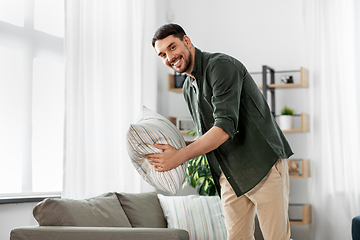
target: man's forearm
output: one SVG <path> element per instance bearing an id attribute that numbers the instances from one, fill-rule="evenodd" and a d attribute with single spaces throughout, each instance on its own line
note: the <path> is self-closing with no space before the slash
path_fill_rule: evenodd
<path id="1" fill-rule="evenodd" d="M 227 140 L 231 137 L 222 129 L 218 127 L 214 126 L 202 136 L 196 139 L 196 141 L 192 141 L 190 145 L 188 143 L 186 147 L 179 150 L 182 156 L 184 157 L 185 161 L 189 160 L 207 153 L 217 148 Z"/>
<path id="2" fill-rule="evenodd" d="M 162 152 L 157 154 L 153 154 L 147 155 L 147 158 L 151 164 L 155 167 L 155 170 L 161 172 L 170 170 L 175 168 L 181 164 L 189 160 L 202 155 L 211 151 L 217 148 L 228 139 L 229 139 L 229 135 L 219 127 L 214 126 L 207 132 L 202 136 L 195 141 L 183 148 L 179 150 L 177 150 L 169 145 L 155 144 L 155 147 L 162 150 Z"/>

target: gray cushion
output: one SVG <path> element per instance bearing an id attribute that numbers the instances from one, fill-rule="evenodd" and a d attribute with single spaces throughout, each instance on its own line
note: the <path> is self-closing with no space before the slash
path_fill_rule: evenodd
<path id="1" fill-rule="evenodd" d="M 63 199 L 46 199 L 39 203 L 33 210 L 33 214 L 40 226 L 70 226 L 93 227 L 132 227 L 126 215 L 122 209 L 115 193 L 107 193 L 96 197 L 83 200 Z"/>
<path id="2" fill-rule="evenodd" d="M 154 191 L 149 193 L 117 193 L 118 197 L 123 209 L 128 217 L 130 222 L 133 227 L 161 228 L 167 228 L 167 223 L 165 218 L 156 193 Z"/>
<path id="3" fill-rule="evenodd" d="M 22 227 L 16 228 L 11 231 L 10 240 L 189 240 L 189 235 L 187 231 L 181 229 L 155 228 L 125 228 L 91 227 L 80 227 L 60 226 L 62 227 L 54 226 L 33 226 L 29 227 Z"/>

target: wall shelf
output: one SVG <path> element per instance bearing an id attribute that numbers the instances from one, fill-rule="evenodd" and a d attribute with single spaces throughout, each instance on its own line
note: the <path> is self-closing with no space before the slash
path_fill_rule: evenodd
<path id="1" fill-rule="evenodd" d="M 293 117 L 300 117 L 300 123 L 298 124 L 297 128 L 286 130 L 281 130 L 285 133 L 289 133 L 304 132 L 309 132 L 309 115 L 306 113 L 301 113 L 300 115 L 296 115 Z"/>
<path id="2" fill-rule="evenodd" d="M 293 83 L 275 84 L 270 84 L 269 83 L 268 88 L 307 88 L 308 86 L 308 81 L 309 77 L 308 70 L 302 67 L 300 69 L 300 83 Z"/>
<path id="3" fill-rule="evenodd" d="M 310 163 L 309 159 L 289 159 L 287 160 L 289 171 L 289 177 L 292 178 L 309 178 L 310 176 Z"/>
<path id="4" fill-rule="evenodd" d="M 168 116 L 168 118 L 167 119 L 175 125 L 180 131 L 182 135 L 188 135 L 188 132 L 193 130 L 195 129 L 187 130 L 183 130 L 179 129 L 179 121 L 178 121 L 179 119 L 175 117 Z M 191 119 L 189 118 L 185 119 L 187 120 Z"/>
<path id="5" fill-rule="evenodd" d="M 169 73 L 168 76 L 168 91 L 178 92 L 182 92 L 182 88 L 176 88 L 175 85 L 175 77 L 174 75 Z"/>
<path id="6" fill-rule="evenodd" d="M 176 126 L 176 118 L 174 117 L 168 116 L 167 119 Z"/>
<path id="7" fill-rule="evenodd" d="M 267 85 L 267 88 L 273 89 L 278 88 L 308 88 L 309 80 L 309 74 L 307 69 L 302 67 L 301 66 L 300 70 L 294 70 L 293 72 L 300 72 L 300 82 L 296 83 L 282 83 L 278 84 L 272 83 Z M 262 86 L 261 84 L 257 86 L 261 89 L 263 89 L 263 84 Z M 287 72 L 291 72 L 292 71 L 285 71 Z M 255 74 L 257 74 L 256 72 Z"/>
<path id="8" fill-rule="evenodd" d="M 276 71 L 271 67 L 264 65 L 262 68 L 262 85 L 258 86 L 262 91 L 265 99 L 268 100 L 268 93 L 270 96 L 270 108 L 273 115 L 278 121 L 278 115 L 276 115 L 275 102 L 275 90 L 279 88 L 287 89 L 294 88 L 308 88 L 309 84 L 308 70 L 301 67 L 300 70 L 288 71 Z M 289 204 L 289 217 L 291 225 L 307 225 L 311 223 L 311 204 Z M 308 159 L 289 159 L 287 161 L 289 168 L 289 177 L 298 179 L 303 178 L 310 178 L 310 164 Z M 294 115 L 294 129 L 286 130 L 281 130 L 285 133 L 309 132 L 309 114 L 304 113 Z M 294 73 L 296 72 L 300 72 L 300 81 L 292 83 L 279 83 L 279 79 L 276 81 L 275 73 Z"/>
<path id="9" fill-rule="evenodd" d="M 311 205 L 309 204 L 300 205 L 298 204 L 290 204 L 289 207 L 289 212 L 290 224 L 293 225 L 306 225 L 311 223 Z"/>

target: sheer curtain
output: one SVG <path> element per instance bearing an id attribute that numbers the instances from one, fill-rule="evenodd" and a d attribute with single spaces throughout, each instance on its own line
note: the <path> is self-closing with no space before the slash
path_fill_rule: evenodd
<path id="1" fill-rule="evenodd" d="M 359 9 L 355 10 L 356 0 L 306 0 L 304 7 L 305 26 L 307 31 L 310 75 L 311 79 L 312 125 L 311 135 L 312 147 L 312 181 L 313 227 L 314 239 L 319 240 L 324 239 L 328 240 L 351 239 L 351 218 L 360 214 L 360 135 L 359 124 L 360 119 L 358 89 L 359 75 L 355 72 L 360 70 L 356 64 L 356 30 L 357 26 L 356 15 L 360 14 Z"/>
<path id="2" fill-rule="evenodd" d="M 92 197 L 110 191 L 140 192 L 150 190 L 150 186 L 142 180 L 132 165 L 128 156 L 125 142 L 127 129 L 144 104 L 156 111 L 156 68 L 155 64 L 156 54 L 152 53 L 151 38 L 154 31 L 154 2 L 147 0 L 66 0 L 66 31 L 65 35 L 66 75 L 65 152 L 63 197 L 76 198 Z"/>

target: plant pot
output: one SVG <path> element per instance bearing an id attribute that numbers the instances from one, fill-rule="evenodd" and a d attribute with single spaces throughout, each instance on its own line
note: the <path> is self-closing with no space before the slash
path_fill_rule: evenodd
<path id="1" fill-rule="evenodd" d="M 279 127 L 283 130 L 289 130 L 293 129 L 294 123 L 294 116 L 290 115 L 280 115 L 279 118 Z"/>

